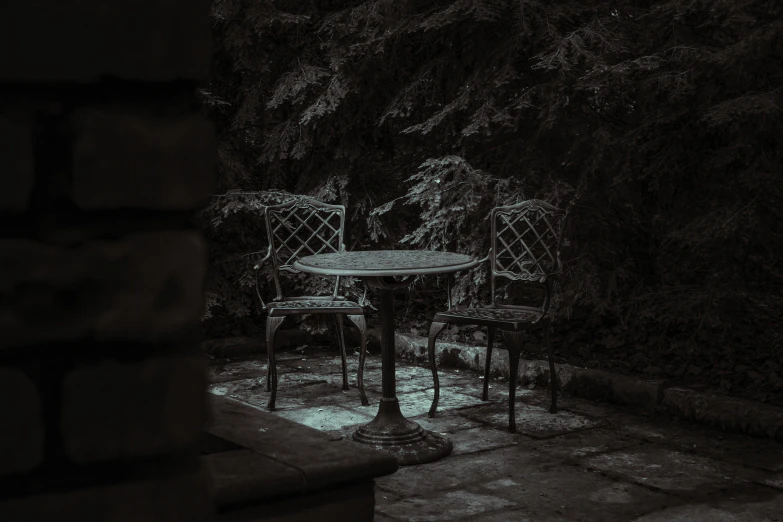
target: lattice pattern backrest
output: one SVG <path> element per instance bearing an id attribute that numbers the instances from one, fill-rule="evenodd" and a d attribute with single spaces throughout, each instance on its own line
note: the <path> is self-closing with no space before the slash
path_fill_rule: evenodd
<path id="1" fill-rule="evenodd" d="M 492 276 L 503 276 L 511 279 L 527 281 L 544 282 L 549 275 L 559 272 L 560 268 L 559 252 L 565 215 L 564 211 L 540 200 L 529 200 L 511 206 L 497 207 L 492 211 Z"/>
<path id="2" fill-rule="evenodd" d="M 268 236 L 272 250 L 272 257 L 276 267 L 282 269 L 292 270 L 291 265 L 299 258 L 315 254 L 340 252 L 343 239 L 345 208 L 340 205 L 330 205 L 313 200 L 297 200 L 274 206 L 266 208 L 266 220 Z"/>

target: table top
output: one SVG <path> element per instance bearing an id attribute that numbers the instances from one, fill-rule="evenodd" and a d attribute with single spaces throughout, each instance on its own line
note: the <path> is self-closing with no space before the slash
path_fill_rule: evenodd
<path id="1" fill-rule="evenodd" d="M 418 250 L 380 250 L 378 251 L 360 251 L 314 255 L 301 258 L 292 265 L 294 269 L 313 274 L 367 277 L 385 277 L 436 274 L 453 272 L 473 268 L 480 262 L 470 255 L 447 252 Z"/>

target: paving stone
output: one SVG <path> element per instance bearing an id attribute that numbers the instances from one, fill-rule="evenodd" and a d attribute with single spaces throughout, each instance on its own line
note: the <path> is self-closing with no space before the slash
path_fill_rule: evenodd
<path id="1" fill-rule="evenodd" d="M 244 360 L 240 361 L 234 361 L 220 365 L 212 365 L 209 370 L 209 381 L 214 384 L 217 383 L 250 378 L 262 378 L 265 380 L 267 373 L 267 364 L 258 360 Z M 278 373 L 294 371 L 284 367 L 278 367 Z"/>
<path id="2" fill-rule="evenodd" d="M 395 474 L 376 480 L 377 487 L 405 498 L 428 495 L 436 491 L 460 488 L 472 483 L 489 481 L 508 475 L 507 470 L 510 463 L 517 471 L 511 470 L 510 474 L 522 473 L 534 464 L 534 454 L 521 448 L 514 447 L 513 457 L 503 453 L 508 458 L 505 462 L 497 457 L 500 452 L 507 452 L 507 449 L 483 453 L 451 456 L 422 466 L 402 467 Z"/>
<path id="3" fill-rule="evenodd" d="M 721 502 L 713 505 L 697 503 L 674 507 L 648 514 L 634 520 L 633 522 L 689 522 L 699 520 L 714 522 L 778 522 L 783 521 L 783 495 L 779 495 L 770 500 L 762 502 L 739 503 L 735 502 Z"/>
<path id="4" fill-rule="evenodd" d="M 421 498 L 431 502 L 440 502 L 442 511 L 446 512 L 447 492 L 466 491 L 495 498 L 504 498 L 523 510 L 519 512 L 533 521 L 552 520 L 627 520 L 639 514 L 663 507 L 669 497 L 632 484 L 625 484 L 625 489 L 612 489 L 616 483 L 595 473 L 573 466 L 553 465 L 542 465 L 536 462 L 535 454 L 521 445 L 474 454 L 458 455 L 423 466 L 400 468 L 396 474 L 379 479 L 377 483 L 380 488 L 406 499 Z M 504 520 L 517 520 L 516 512 L 513 517 Z M 388 509 L 383 513 L 396 514 Z M 450 520 L 445 516 L 440 520 Z"/>
<path id="5" fill-rule="evenodd" d="M 615 452 L 589 457 L 582 461 L 583 466 L 605 472 L 610 475 L 626 477 L 637 483 L 672 492 L 704 493 L 735 488 L 739 485 L 746 484 L 758 476 L 751 470 L 723 463 L 699 456 L 652 446 L 646 446 L 626 449 Z"/>
<path id="6" fill-rule="evenodd" d="M 483 513 L 499 509 L 513 507 L 515 503 L 501 497 L 464 491 L 452 491 L 437 497 L 424 498 L 410 498 L 391 504 L 380 506 L 375 511 L 412 522 L 432 522 L 457 519 L 470 516 L 474 517 Z"/>
<path id="7" fill-rule="evenodd" d="M 265 378 L 251 377 L 252 378 L 238 379 L 230 381 L 225 381 L 213 384 L 208 387 L 208 392 L 214 395 L 221 396 L 227 396 L 233 399 L 238 399 L 252 404 L 256 406 L 265 406 L 268 399 L 268 393 L 265 392 L 266 386 Z M 301 399 L 299 402 L 304 403 Z"/>
<path id="8" fill-rule="evenodd" d="M 430 418 L 426 415 L 411 417 L 408 418 L 418 423 L 423 429 L 433 431 L 440 433 L 450 434 L 460 430 L 474 428 L 480 426 L 480 423 L 473 420 L 467 419 L 459 415 L 445 414 Z"/>
<path id="9" fill-rule="evenodd" d="M 551 414 L 547 409 L 523 403 L 518 403 L 515 410 L 517 432 L 529 436 L 539 438 L 546 438 L 573 431 L 597 427 L 605 423 L 601 421 L 597 421 L 566 411 L 560 411 L 556 414 Z M 508 428 L 508 413 L 507 406 L 503 404 L 493 404 L 463 412 L 466 417 L 478 420 L 489 425 Z"/>
<path id="10" fill-rule="evenodd" d="M 484 427 L 460 430 L 448 435 L 453 444 L 453 448 L 452 455 L 458 455 L 510 446 L 518 443 L 520 436 L 506 432 L 494 430 L 489 430 Z"/>
<path id="11" fill-rule="evenodd" d="M 592 455 L 640 445 L 645 443 L 628 436 L 622 435 L 606 429 L 598 428 L 563 434 L 554 438 L 546 439 L 520 440 L 520 444 L 524 444 L 526 448 L 538 453 L 541 461 L 548 461 L 555 462 L 570 461 Z"/>
<path id="12" fill-rule="evenodd" d="M 350 426 L 356 426 L 370 422 L 374 417 L 338 406 L 323 405 L 323 406 L 303 408 L 272 412 L 282 417 L 307 426 L 324 431 L 335 430 Z"/>
<path id="13" fill-rule="evenodd" d="M 698 453 L 729 462 L 772 471 L 783 471 L 783 444 L 768 439 L 754 439 L 744 436 L 722 432 L 697 426 L 683 426 L 671 425 L 660 419 L 653 421 L 641 419 L 635 422 L 618 426 L 621 432 L 641 439 L 677 447 L 687 452 Z"/>
<path id="14" fill-rule="evenodd" d="M 497 496 L 501 496 L 514 502 L 521 509 L 511 517 L 503 519 L 501 514 L 476 520 L 517 520 L 517 514 L 527 517 L 521 520 L 540 521 L 625 521 L 639 514 L 666 506 L 670 501 L 669 497 L 632 484 L 618 483 L 574 467 L 563 465 L 550 468 L 530 468 L 528 472 L 519 471 L 511 477 L 501 478 L 486 484 L 475 484 L 470 489 L 490 491 Z"/>
<path id="15" fill-rule="evenodd" d="M 426 415 L 431 407 L 432 401 L 434 394 L 434 390 L 424 390 L 416 392 L 398 394 L 398 399 L 402 413 L 405 417 L 410 418 Z M 479 398 L 467 396 L 453 389 L 441 389 L 441 392 L 438 409 L 438 413 L 442 415 L 452 410 L 483 404 Z M 372 403 L 368 406 L 363 406 L 359 405 L 350 407 L 374 417 L 377 412 L 378 405 Z"/>

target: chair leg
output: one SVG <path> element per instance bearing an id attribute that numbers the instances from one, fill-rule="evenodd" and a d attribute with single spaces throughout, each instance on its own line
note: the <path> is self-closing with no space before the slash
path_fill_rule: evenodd
<path id="1" fill-rule="evenodd" d="M 268 402 L 267 409 L 274 412 L 277 390 L 277 384 L 278 380 L 274 350 L 276 334 L 279 328 L 285 319 L 284 315 L 283 317 L 268 317 L 266 323 L 266 339 L 269 363 L 268 368 L 267 381 L 271 381 L 271 394 Z"/>
<path id="2" fill-rule="evenodd" d="M 521 352 L 525 338 L 525 332 L 519 332 L 503 331 L 503 335 L 508 349 L 510 366 L 509 385 L 509 433 L 516 433 L 515 414 L 515 394 L 518 378 L 518 374 Z"/>
<path id="3" fill-rule="evenodd" d="M 366 354 L 366 321 L 364 315 L 348 315 L 347 318 L 360 330 L 361 342 L 357 383 L 360 393 L 361 401 L 362 405 L 367 406 L 369 405 L 365 392 L 363 382 L 363 376 Z"/>
<path id="4" fill-rule="evenodd" d="M 490 326 L 489 325 L 487 333 L 487 349 L 485 365 L 485 376 L 481 401 L 488 401 L 488 390 L 490 378 L 491 359 L 494 343 L 494 339 L 496 331 L 496 327 Z"/>
<path id="5" fill-rule="evenodd" d="M 271 377 L 270 379 L 271 374 L 269 370 L 271 368 L 272 362 L 270 357 L 268 355 L 268 367 L 267 365 L 268 370 L 266 382 L 266 390 L 268 393 L 271 389 Z"/>
<path id="6" fill-rule="evenodd" d="M 349 390 L 348 382 L 346 352 L 346 345 L 344 335 L 343 314 L 334 314 L 334 318 L 338 334 L 338 341 L 342 362 L 343 390 Z"/>
<path id="7" fill-rule="evenodd" d="M 433 322 L 429 331 L 428 346 L 428 355 L 433 375 L 434 385 L 434 397 L 428 416 L 434 418 L 436 411 L 439 400 L 439 382 L 435 354 L 435 345 L 437 337 L 447 325 L 447 323 L 437 322 Z"/>
<path id="8" fill-rule="evenodd" d="M 555 368 L 552 346 L 551 347 L 550 329 L 551 323 L 547 322 L 544 327 L 544 341 L 547 347 L 548 357 L 550 372 L 550 382 L 551 398 L 550 413 L 554 414 L 557 413 L 557 400 L 558 380 Z"/>

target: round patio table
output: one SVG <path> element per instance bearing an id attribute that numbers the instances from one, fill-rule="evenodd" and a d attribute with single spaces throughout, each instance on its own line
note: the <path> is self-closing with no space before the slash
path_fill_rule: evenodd
<path id="1" fill-rule="evenodd" d="M 377 415 L 374 420 L 358 429 L 353 436 L 354 440 L 389 452 L 395 456 L 400 465 L 418 464 L 433 461 L 446 456 L 452 452 L 452 443 L 444 436 L 424 429 L 416 423 L 405 418 L 401 412 L 396 394 L 394 319 L 393 293 L 395 289 L 407 286 L 413 276 L 450 273 L 472 268 L 480 262 L 471 256 L 447 252 L 402 250 L 384 250 L 380 251 L 362 251 L 306 256 L 295 262 L 293 268 L 308 273 L 331 276 L 350 276 L 361 277 L 367 286 L 378 290 L 380 295 L 379 311 L 381 328 L 382 370 L 382 394 Z"/>

